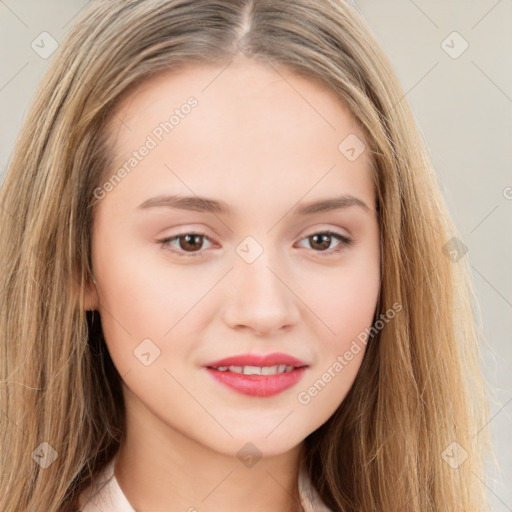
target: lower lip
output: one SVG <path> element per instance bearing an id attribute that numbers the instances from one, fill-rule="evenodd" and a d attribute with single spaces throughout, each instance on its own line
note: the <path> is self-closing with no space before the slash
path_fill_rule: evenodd
<path id="1" fill-rule="evenodd" d="M 275 395 L 295 385 L 302 377 L 307 367 L 300 367 L 289 372 L 273 375 L 248 375 L 226 371 L 220 371 L 210 368 L 206 368 L 209 373 L 219 382 L 242 394 L 260 397 L 267 397 Z"/>

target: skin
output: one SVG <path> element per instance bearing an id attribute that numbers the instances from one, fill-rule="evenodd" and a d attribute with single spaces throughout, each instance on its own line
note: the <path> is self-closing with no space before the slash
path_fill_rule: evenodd
<path id="1" fill-rule="evenodd" d="M 364 355 L 364 347 L 307 405 L 298 402 L 298 394 L 309 388 L 346 352 L 357 335 L 371 326 L 380 288 L 380 242 L 368 150 L 351 162 L 337 148 L 350 133 L 365 139 L 338 98 L 325 86 L 287 70 L 239 56 L 227 68 L 193 64 L 177 72 L 165 72 L 147 81 L 119 105 L 110 128 L 115 136 L 115 151 L 121 165 L 172 112 L 193 95 L 199 103 L 125 178 L 98 203 L 92 237 L 95 284 L 89 284 L 87 308 L 99 311 L 108 348 L 122 379 L 127 412 L 127 427 L 114 472 L 124 493 L 136 510 L 253 511 L 283 512 L 297 510 L 292 497 L 297 491 L 298 457 L 305 438 L 333 414 L 353 384 Z M 286 352 L 310 365 L 300 383 L 277 395 L 265 398 L 242 395 L 216 382 L 201 365 L 221 358 L 244 353 Z M 196 195 L 226 201 L 233 212 L 218 214 L 161 207 L 142 210 L 137 208 L 145 200 L 163 194 Z M 297 204 L 351 193 L 369 206 L 369 211 L 355 206 L 300 217 L 292 211 Z M 148 338 L 160 349 L 160 355 L 147 367 L 133 353 L 141 342 Z M 250 264 L 235 251 L 248 235 L 255 239 L 264 252 Z M 243 464 L 236 454 L 250 441 L 263 456 L 251 468 Z M 355 240 L 336 254 L 340 239 L 311 237 L 328 229 Z M 158 241 L 178 234 L 205 233 L 188 247 L 183 237 L 163 247 Z"/>

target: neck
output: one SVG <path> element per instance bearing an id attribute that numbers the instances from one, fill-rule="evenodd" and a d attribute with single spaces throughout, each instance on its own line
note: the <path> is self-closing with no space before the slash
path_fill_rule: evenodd
<path id="1" fill-rule="evenodd" d="M 215 512 L 219 510 L 226 512 L 255 512 L 263 510 L 267 512 L 297 512 L 301 510 L 298 485 L 299 466 L 302 444 L 285 453 L 256 460 L 217 452 L 163 423 L 155 416 L 150 422 L 137 410 L 144 405 L 132 399 L 127 402 L 126 413 L 126 433 L 117 456 L 115 467 L 115 475 L 124 494 L 134 509 L 143 512 L 155 510 L 179 510 L 189 512 Z"/>

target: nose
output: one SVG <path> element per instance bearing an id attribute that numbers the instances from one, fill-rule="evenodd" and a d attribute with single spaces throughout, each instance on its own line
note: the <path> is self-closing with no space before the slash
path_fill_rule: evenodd
<path id="1" fill-rule="evenodd" d="M 257 336 L 267 336 L 278 331 L 291 328 L 298 320 L 300 312 L 297 303 L 298 299 L 293 292 L 290 273 L 282 270 L 282 265 L 277 266 L 269 256 L 269 251 L 265 251 L 252 263 L 245 262 L 242 258 L 237 258 L 234 268 L 226 285 L 228 289 L 228 298 L 225 302 L 223 313 L 225 323 L 231 328 L 238 331 L 248 331 Z"/>

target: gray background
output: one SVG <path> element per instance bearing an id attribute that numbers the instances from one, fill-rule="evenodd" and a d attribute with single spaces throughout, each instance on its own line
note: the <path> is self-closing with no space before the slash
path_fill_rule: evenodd
<path id="1" fill-rule="evenodd" d="M 484 336 L 490 346 L 483 349 L 484 370 L 494 395 L 491 399 L 492 416 L 487 428 L 491 429 L 500 466 L 498 470 L 491 468 L 486 483 L 494 512 L 512 511 L 512 267 L 509 262 L 512 249 L 511 223 L 512 215 L 512 0 L 448 0 L 356 0 L 356 5 L 376 35 L 395 67 L 422 132 L 428 143 L 444 196 L 466 246 L 481 307 Z M 0 0 L 0 174 L 3 181 L 11 151 L 33 94 L 49 61 L 32 49 L 31 45 L 46 30 L 57 42 L 61 40 L 88 2 L 84 0 Z"/>

